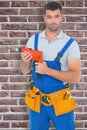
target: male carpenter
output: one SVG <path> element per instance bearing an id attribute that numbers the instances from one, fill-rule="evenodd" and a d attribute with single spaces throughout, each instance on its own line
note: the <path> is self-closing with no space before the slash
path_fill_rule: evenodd
<path id="1" fill-rule="evenodd" d="M 41 101 L 40 108 L 40 112 L 37 112 L 33 110 L 29 110 L 30 124 L 30 130 L 47 130 L 49 129 L 50 121 L 52 121 L 56 130 L 75 130 L 74 121 L 74 108 L 72 111 L 72 109 L 68 111 L 68 102 L 66 102 L 64 110 L 62 105 L 60 106 L 61 110 L 56 109 L 56 105 L 60 100 L 61 98 L 61 103 L 63 98 L 65 99 L 64 95 L 66 96 L 66 91 L 68 87 L 67 84 L 70 83 L 78 83 L 80 80 L 81 71 L 80 64 L 80 55 L 79 48 L 77 42 L 67 35 L 61 30 L 61 24 L 64 18 L 64 15 L 62 11 L 62 7 L 60 3 L 56 2 L 49 2 L 49 3 L 45 5 L 43 13 L 43 18 L 46 25 L 46 29 L 43 32 L 39 33 L 38 41 L 38 45 L 36 49 L 37 49 L 43 52 L 43 61 L 42 63 L 36 62 L 32 63 L 32 56 L 30 52 L 22 52 L 21 55 L 22 60 L 20 65 L 21 71 L 24 74 L 31 72 L 32 65 L 33 65 L 33 68 L 32 79 L 35 87 L 40 90 L 40 93 L 43 93 L 44 96 L 41 97 L 42 103 Z M 28 41 L 26 47 L 30 48 L 35 49 L 35 45 L 34 41 L 35 35 L 33 35 Z M 60 114 L 57 113 L 63 109 L 64 112 L 65 108 L 67 111 Z M 40 75 L 39 79 L 35 78 L 36 74 Z M 55 102 L 56 96 L 55 98 L 55 92 L 57 94 L 57 99 Z M 49 105 L 52 100 L 53 104 Z M 67 44 L 68 47 L 63 47 Z M 51 95 L 54 95 L 52 98 L 51 100 Z M 59 108 L 59 105 L 57 105 L 57 108 Z M 58 93 L 59 95 L 60 93 L 60 99 L 59 97 Z M 69 91 L 67 94 L 70 94 Z M 70 108 L 73 104 L 69 104 L 71 105 Z"/>

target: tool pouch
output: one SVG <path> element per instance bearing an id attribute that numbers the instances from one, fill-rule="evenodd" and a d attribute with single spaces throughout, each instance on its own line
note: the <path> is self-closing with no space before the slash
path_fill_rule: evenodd
<path id="1" fill-rule="evenodd" d="M 31 88 L 30 91 L 29 89 L 25 96 L 25 103 L 29 109 L 34 110 L 32 111 L 40 112 L 40 95 L 35 93 Z"/>
<path id="2" fill-rule="evenodd" d="M 53 99 L 53 104 L 56 116 L 59 115 L 61 115 L 69 112 L 77 108 L 78 106 L 77 102 L 76 104 L 73 97 L 72 98 L 64 99 L 58 99 L 56 95 Z"/>

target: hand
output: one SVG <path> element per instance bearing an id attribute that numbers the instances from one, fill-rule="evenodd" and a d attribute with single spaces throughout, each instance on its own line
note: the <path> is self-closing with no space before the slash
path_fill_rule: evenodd
<path id="1" fill-rule="evenodd" d="M 31 61 L 32 57 L 31 53 L 29 52 L 24 51 L 24 52 L 21 53 L 21 57 L 24 63 L 25 62 L 27 63 Z"/>
<path id="2" fill-rule="evenodd" d="M 46 74 L 48 69 L 48 67 L 46 63 L 46 62 L 41 63 L 37 62 L 35 63 L 36 67 L 36 72 L 40 74 Z"/>

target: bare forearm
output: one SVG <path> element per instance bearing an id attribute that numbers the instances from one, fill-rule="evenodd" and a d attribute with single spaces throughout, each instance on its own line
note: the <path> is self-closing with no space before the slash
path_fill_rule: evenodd
<path id="1" fill-rule="evenodd" d="M 76 72 L 72 70 L 73 71 L 59 71 L 49 68 L 48 68 L 46 72 L 46 74 L 55 78 L 62 81 L 72 83 L 76 83 L 80 81 L 80 71 Z"/>
<path id="2" fill-rule="evenodd" d="M 73 60 L 69 60 L 68 65 L 68 71 L 56 70 L 51 68 L 47 66 L 46 62 L 40 63 L 35 63 L 36 65 L 36 72 L 41 74 L 45 74 L 57 79 L 62 81 L 65 82 L 74 83 L 78 83 L 80 81 L 81 71 L 81 64 L 79 59 L 71 59 Z"/>
<path id="3" fill-rule="evenodd" d="M 20 66 L 21 72 L 24 74 L 30 73 L 31 71 L 31 62 L 27 63 L 28 62 L 21 61 Z"/>

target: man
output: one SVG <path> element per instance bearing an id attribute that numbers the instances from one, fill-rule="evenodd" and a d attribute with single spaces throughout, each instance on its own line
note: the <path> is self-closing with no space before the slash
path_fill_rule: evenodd
<path id="1" fill-rule="evenodd" d="M 25 51 L 21 53 L 22 60 L 20 65 L 21 71 L 24 74 L 30 73 L 33 65 L 32 77 L 34 88 L 32 91 L 34 92 L 33 90 L 38 90 L 38 93 L 35 92 L 36 95 L 32 99 L 37 98 L 37 94 L 39 98 L 34 101 L 40 100 L 40 105 L 39 103 L 40 110 L 32 110 L 34 109 L 29 110 L 30 124 L 31 130 L 48 130 L 49 128 L 50 121 L 52 121 L 56 130 L 75 130 L 74 123 L 74 116 L 73 111 L 74 113 L 75 104 L 70 91 L 68 83 L 78 83 L 80 80 L 81 71 L 80 64 L 80 54 L 78 46 L 76 41 L 74 40 L 69 36 L 64 33 L 61 29 L 61 24 L 64 18 L 64 17 L 61 4 L 60 4 L 56 2 L 50 2 L 44 7 L 43 14 L 44 21 L 46 25 L 46 29 L 43 32 L 39 33 L 39 35 L 37 41 L 39 43 L 35 43 L 35 35 L 32 36 L 27 43 L 26 47 L 42 51 L 43 53 L 43 61 L 42 63 L 38 62 L 33 62 L 33 64 L 32 65 L 32 54 L 29 52 Z M 31 100 L 31 101 L 33 105 L 33 100 Z M 38 104 L 36 107 L 38 108 Z"/>

